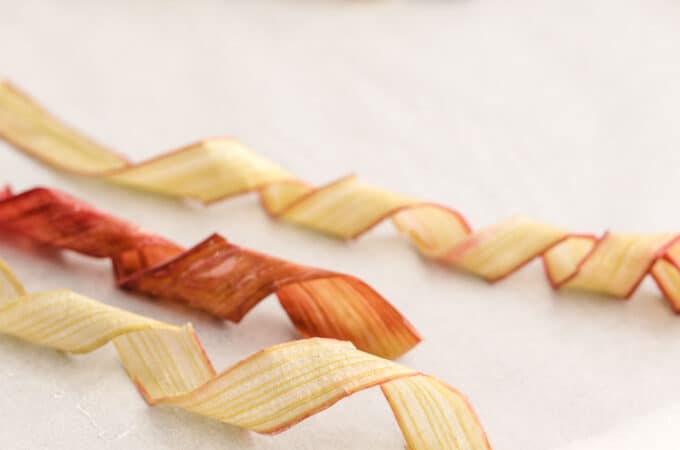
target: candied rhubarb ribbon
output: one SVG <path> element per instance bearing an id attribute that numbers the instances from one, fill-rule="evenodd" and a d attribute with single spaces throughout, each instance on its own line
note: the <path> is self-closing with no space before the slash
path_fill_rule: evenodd
<path id="1" fill-rule="evenodd" d="M 179 327 L 160 322 L 103 304 L 68 290 L 50 291 L 28 295 L 4 263 L 0 262 L 0 332 L 34 343 L 70 353 L 90 352 L 112 341 L 129 376 L 149 404 L 168 404 L 259 433 L 276 434 L 346 397 L 365 388 L 380 386 L 410 449 L 490 449 L 482 427 L 465 397 L 441 381 L 385 359 L 357 350 L 351 343 L 321 338 L 306 339 L 277 345 L 259 352 L 218 374 L 214 369 L 191 325 Z"/>
<path id="2" fill-rule="evenodd" d="M 524 218 L 513 218 L 474 232 L 458 212 L 443 206 L 425 202 L 369 185 L 351 176 L 320 187 L 313 187 L 235 141 L 227 138 L 206 140 L 138 164 L 133 164 L 64 125 L 7 82 L 0 85 L 0 135 L 20 149 L 49 165 L 69 172 L 98 177 L 123 185 L 176 197 L 191 198 L 204 203 L 214 202 L 244 192 L 258 192 L 263 206 L 271 216 L 342 238 L 355 238 L 389 217 L 399 230 L 407 235 L 422 254 L 450 266 L 470 272 L 489 281 L 498 281 L 537 257 L 542 257 L 549 282 L 555 289 L 567 287 L 597 292 L 623 298 L 629 297 L 649 272 L 674 310 L 680 313 L 680 245 L 677 234 L 606 234 L 601 237 L 571 233 L 556 227 Z"/>
<path id="3" fill-rule="evenodd" d="M 396 358 L 421 341 L 418 333 L 402 315 L 378 293 L 362 281 L 352 276 L 300 265 L 245 249 L 230 243 L 216 234 L 187 250 L 169 241 L 95 209 L 86 203 L 56 190 L 36 188 L 13 196 L 8 188 L 0 196 L 0 228 L 27 237 L 36 242 L 58 248 L 71 250 L 94 257 L 107 257 L 112 260 L 116 281 L 120 287 L 151 296 L 173 299 L 234 322 L 239 322 L 249 310 L 270 294 L 276 293 L 281 304 L 300 333 L 305 337 L 318 336 L 351 341 L 362 350 L 388 358 Z"/>

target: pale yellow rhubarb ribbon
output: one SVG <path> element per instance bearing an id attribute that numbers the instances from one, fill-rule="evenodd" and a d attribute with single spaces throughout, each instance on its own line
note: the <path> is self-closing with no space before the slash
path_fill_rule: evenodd
<path id="1" fill-rule="evenodd" d="M 625 298 L 631 295 L 644 277 L 650 273 L 674 309 L 680 312 L 680 266 L 675 259 L 680 256 L 680 245 L 677 234 L 607 234 L 600 238 L 590 235 L 576 234 L 525 218 L 513 218 L 473 232 L 461 214 L 451 209 L 398 194 L 367 184 L 354 177 L 347 177 L 320 187 L 314 187 L 298 179 L 276 164 L 256 154 L 235 140 L 226 138 L 205 140 L 135 165 L 63 124 L 10 84 L 0 83 L 0 136 L 46 164 L 68 172 L 97 177 L 122 185 L 175 197 L 190 198 L 205 203 L 210 203 L 241 193 L 256 191 L 264 208 L 271 216 L 342 238 L 355 238 L 385 219 L 391 219 L 398 229 L 409 237 L 423 255 L 453 267 L 467 271 L 491 281 L 502 279 L 535 257 L 542 257 L 550 283 L 554 288 L 569 287 Z"/>
<path id="2" fill-rule="evenodd" d="M 358 350 L 347 342 L 318 338 L 301 340 L 274 346 L 261 351 L 220 373 L 216 373 L 191 326 L 177 327 L 106 305 L 67 290 L 27 294 L 5 264 L 0 261 L 0 333 L 14 336 L 29 342 L 71 353 L 89 352 L 112 341 L 128 374 L 149 404 L 168 404 L 259 433 L 277 433 L 326 408 L 352 393 L 379 385 L 395 416 L 409 449 L 489 449 L 490 445 L 472 408 L 460 393 L 438 380 L 393 362 Z"/>

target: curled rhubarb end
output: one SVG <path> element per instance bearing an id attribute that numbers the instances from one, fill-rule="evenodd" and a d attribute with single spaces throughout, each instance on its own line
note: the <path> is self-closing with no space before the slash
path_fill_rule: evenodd
<path id="1" fill-rule="evenodd" d="M 680 314 L 680 267 L 674 254 L 680 253 L 680 245 L 672 245 L 662 258 L 658 258 L 652 267 L 651 273 L 658 286 L 665 296 L 673 309 L 676 313 Z"/>
<path id="2" fill-rule="evenodd" d="M 356 238 L 384 220 L 390 219 L 401 233 L 406 235 L 423 255 L 493 282 L 502 279 L 535 258 L 542 257 L 549 282 L 556 289 L 564 287 L 602 293 L 623 299 L 630 296 L 647 273 L 651 273 L 674 310 L 680 310 L 680 276 L 673 247 L 674 235 L 663 234 L 645 235 L 607 234 L 601 238 L 585 234 L 576 234 L 524 218 L 513 218 L 479 230 L 472 230 L 462 215 L 454 210 L 372 186 L 354 177 L 345 177 L 323 186 L 313 187 L 230 138 L 205 140 L 138 164 L 133 164 L 66 126 L 6 81 L 0 84 L 0 136 L 39 160 L 55 168 L 174 197 L 188 197 L 207 204 L 246 192 L 257 192 L 263 207 L 273 217 L 344 239 Z"/>
<path id="3" fill-rule="evenodd" d="M 185 249 L 165 239 L 97 210 L 86 203 L 56 190 L 37 188 L 15 195 L 7 194 L 0 202 L 0 228 L 22 235 L 38 243 L 95 257 L 111 258 L 116 282 L 121 288 L 150 296 L 175 300 L 233 322 L 238 322 L 256 305 L 271 294 L 276 294 L 293 323 L 303 336 L 331 338 L 352 341 L 359 349 L 388 358 L 398 357 L 420 342 L 420 336 L 410 323 L 382 296 L 359 279 L 348 275 L 300 265 L 242 248 L 215 234 L 190 249 Z"/>
<path id="4" fill-rule="evenodd" d="M 215 371 L 191 325 L 178 327 L 108 306 L 70 291 L 52 291 L 28 295 L 6 265 L 0 261 L 0 332 L 36 344 L 71 353 L 86 353 L 112 341 L 129 376 L 149 404 L 168 404 L 259 433 L 269 434 L 278 433 L 354 393 L 371 387 L 380 386 L 410 449 L 491 449 L 485 433 L 473 409 L 460 393 L 439 380 L 388 360 L 358 350 L 349 342 L 317 338 L 300 340 L 267 348 L 219 373 Z"/>
<path id="5" fill-rule="evenodd" d="M 548 280 L 555 289 L 568 288 L 595 292 L 618 298 L 627 299 L 632 295 L 647 274 L 651 274 L 673 308 L 677 311 L 680 297 L 680 276 L 672 253 L 680 253 L 679 235 L 670 233 L 642 234 L 606 233 L 600 238 L 590 235 L 570 234 L 560 229 L 524 218 L 514 218 L 494 226 L 472 233 L 440 259 L 445 263 L 472 273 L 491 281 L 497 281 L 509 275 L 536 257 L 542 257 Z"/>

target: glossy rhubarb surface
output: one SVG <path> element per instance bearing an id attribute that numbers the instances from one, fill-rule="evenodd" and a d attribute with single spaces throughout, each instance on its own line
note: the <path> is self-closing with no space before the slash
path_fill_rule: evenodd
<path id="1" fill-rule="evenodd" d="M 306 337 L 324 337 L 352 341 L 359 349 L 392 359 L 409 350 L 421 340 L 413 327 L 389 302 L 364 282 L 352 276 L 297 264 L 240 247 L 215 234 L 189 249 L 185 249 L 166 239 L 98 210 L 86 203 L 60 191 L 43 188 L 37 188 L 15 195 L 6 189 L 0 196 L 0 230 L 21 235 L 43 245 L 69 250 L 94 257 L 110 258 L 117 284 L 122 288 L 149 296 L 175 300 L 233 322 L 239 322 L 252 308 L 269 295 L 276 294 L 282 306 L 300 333 Z"/>

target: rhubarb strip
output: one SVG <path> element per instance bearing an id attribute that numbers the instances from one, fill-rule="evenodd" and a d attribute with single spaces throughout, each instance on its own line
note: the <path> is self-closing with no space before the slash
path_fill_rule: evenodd
<path id="1" fill-rule="evenodd" d="M 190 249 L 185 249 L 168 240 L 104 213 L 84 202 L 59 191 L 42 188 L 37 188 L 15 195 L 8 190 L 0 194 L 0 229 L 26 237 L 37 243 L 60 249 L 67 249 L 89 256 L 111 259 L 117 284 L 122 288 L 149 296 L 175 300 L 233 322 L 238 322 L 260 301 L 274 293 L 298 330 L 304 337 L 324 337 L 351 341 L 361 350 L 389 358 L 400 356 L 421 341 L 417 331 L 389 302 L 367 284 L 353 276 L 300 265 L 242 248 L 215 234 Z"/>
<path id="2" fill-rule="evenodd" d="M 352 394 L 379 385 L 393 412 L 408 447 L 412 449 L 434 449 L 479 450 L 491 448 L 475 412 L 462 394 L 439 380 L 388 360 L 358 350 L 349 342 L 318 338 L 306 339 L 277 345 L 263 350 L 219 373 L 215 371 L 191 325 L 178 327 L 112 307 L 67 290 L 28 294 L 6 265 L 0 261 L 0 333 L 69 353 L 87 353 L 112 341 L 130 378 L 149 404 L 167 404 L 259 433 L 272 434 L 280 432 Z"/>
<path id="3" fill-rule="evenodd" d="M 232 139 L 224 138 L 205 140 L 137 164 L 132 163 L 65 125 L 9 83 L 0 83 L 0 136 L 37 159 L 55 168 L 173 197 L 190 198 L 207 204 L 246 192 L 257 192 L 262 205 L 271 216 L 343 239 L 356 238 L 384 220 L 391 219 L 399 231 L 406 235 L 424 256 L 479 276 L 491 282 L 504 278 L 535 258 L 542 257 L 548 281 L 556 289 L 564 287 L 601 293 L 618 298 L 628 298 L 647 274 L 651 274 L 673 309 L 680 313 L 680 267 L 675 253 L 680 253 L 680 245 L 675 244 L 676 235 L 662 234 L 635 235 L 607 233 L 599 238 L 589 234 L 579 234 L 524 218 L 513 218 L 479 230 L 472 230 L 460 213 L 449 208 L 391 192 L 368 184 L 354 177 L 346 177 L 319 187 L 312 186 Z"/>

